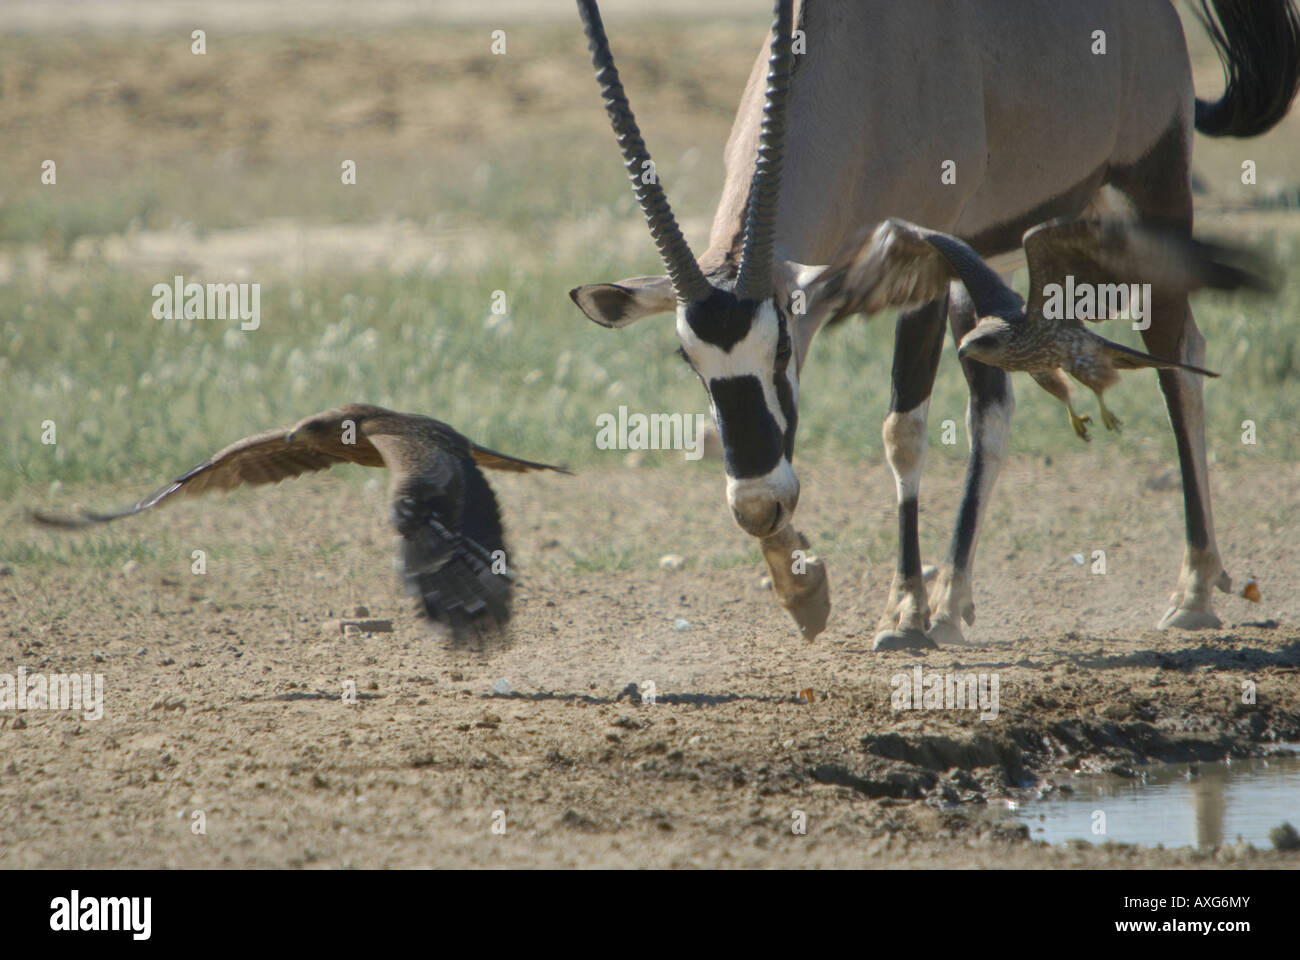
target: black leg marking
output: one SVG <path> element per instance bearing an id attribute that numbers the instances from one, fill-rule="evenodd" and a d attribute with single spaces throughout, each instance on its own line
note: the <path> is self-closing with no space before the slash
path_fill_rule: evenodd
<path id="1" fill-rule="evenodd" d="M 971 454 L 967 467 L 962 499 L 947 558 L 950 566 L 957 570 L 968 571 L 982 510 L 986 505 L 981 500 L 985 477 L 989 468 L 983 433 L 984 415 L 991 407 L 1013 405 L 1011 376 L 1001 369 L 967 358 L 960 361 L 970 394 L 972 435 Z M 974 327 L 978 319 L 972 302 L 964 289 L 959 289 L 950 302 L 949 320 L 954 342 L 959 343 L 966 333 Z M 1001 468 L 999 463 L 993 469 Z"/>
<path id="2" fill-rule="evenodd" d="M 891 376 L 891 392 L 890 411 L 904 413 L 914 409 L 930 397 L 943 345 L 945 315 L 947 311 L 947 296 L 943 298 L 900 313 L 896 322 L 894 351 Z"/>
<path id="3" fill-rule="evenodd" d="M 1185 508 L 1185 532 L 1188 545 L 1197 549 L 1204 549 L 1209 546 L 1210 540 L 1205 508 L 1201 496 L 1195 469 L 1195 457 L 1188 428 L 1184 421 L 1180 395 L 1181 389 L 1177 372 L 1169 369 L 1160 369 L 1157 374 L 1175 436 L 1181 471 Z"/>
<path id="4" fill-rule="evenodd" d="M 918 503 L 916 499 L 903 500 L 899 507 L 898 517 L 899 525 L 899 543 L 898 572 L 902 577 L 921 576 L 921 564 L 918 523 Z"/>

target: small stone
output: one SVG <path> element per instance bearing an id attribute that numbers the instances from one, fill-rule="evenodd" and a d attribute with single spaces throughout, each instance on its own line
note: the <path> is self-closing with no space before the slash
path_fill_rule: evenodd
<path id="1" fill-rule="evenodd" d="M 758 580 L 758 589 L 763 590 L 769 590 L 773 588 L 773 582 L 770 575 L 765 574 Z"/>
<path id="2" fill-rule="evenodd" d="M 492 689 L 495 694 L 503 696 L 509 695 L 512 691 L 509 683 L 506 679 L 502 678 L 493 683 Z"/>
<path id="3" fill-rule="evenodd" d="M 994 840 L 1005 843 L 1016 843 L 1027 842 L 1030 838 L 1029 828 L 1027 824 L 1008 821 L 1002 821 L 994 825 L 990 832 Z"/>
<path id="4" fill-rule="evenodd" d="M 684 566 L 686 561 L 684 557 L 678 554 L 668 554 L 661 557 L 659 561 L 659 565 L 661 569 L 676 570 Z"/>
<path id="5" fill-rule="evenodd" d="M 141 564 L 137 561 L 133 559 L 127 561 L 121 568 L 121 574 L 124 576 L 130 576 L 137 572 L 141 568 Z"/>
<path id="6" fill-rule="evenodd" d="M 672 625 L 674 630 L 681 631 L 688 631 L 691 626 L 689 622 L 682 618 L 676 618 Z"/>
<path id="7" fill-rule="evenodd" d="M 1280 825 L 1270 830 L 1268 835 L 1276 850 L 1287 852 L 1300 851 L 1300 833 L 1288 822 L 1284 822 Z"/>
<path id="8" fill-rule="evenodd" d="M 352 616 L 363 618 L 370 616 L 370 611 L 365 605 L 355 605 L 352 611 Z"/>
<path id="9" fill-rule="evenodd" d="M 14 571 L 12 566 L 8 564 L 0 564 L 0 577 L 4 577 L 13 575 Z"/>
<path id="10" fill-rule="evenodd" d="M 11 729 L 20 730 L 25 729 L 27 725 L 24 719 L 21 716 L 16 718 L 11 726 Z"/>
<path id="11" fill-rule="evenodd" d="M 1085 556 L 1081 553 L 1076 553 L 1071 555 L 1070 559 L 1078 565 L 1083 565 L 1085 562 Z"/>
<path id="12" fill-rule="evenodd" d="M 393 621 L 385 619 L 332 619 L 323 621 L 321 627 L 323 633 L 343 633 L 350 636 L 365 633 L 372 633 L 393 632 Z"/>
<path id="13" fill-rule="evenodd" d="M 146 647 L 141 647 L 137 649 L 135 656 L 141 656 L 146 655 L 148 651 Z"/>

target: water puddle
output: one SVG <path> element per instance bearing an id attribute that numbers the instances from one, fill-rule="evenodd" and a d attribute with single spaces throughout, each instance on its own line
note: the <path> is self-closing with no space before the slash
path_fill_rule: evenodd
<path id="1" fill-rule="evenodd" d="M 1286 820 L 1300 830 L 1300 747 L 1294 755 L 1198 764 L 1156 764 L 1135 768 L 1142 776 L 1132 779 L 1108 775 L 1054 779 L 1058 786 L 1068 786 L 1073 792 L 1053 791 L 1041 800 L 1029 800 L 1005 806 L 1003 815 L 1027 824 L 1032 839 L 1057 844 L 1079 839 L 1095 843 L 1114 842 L 1153 846 L 1210 848 L 1243 840 L 1261 849 L 1272 849 L 1269 831 Z M 1104 832 L 1094 832 L 1094 824 L 1104 827 Z"/>

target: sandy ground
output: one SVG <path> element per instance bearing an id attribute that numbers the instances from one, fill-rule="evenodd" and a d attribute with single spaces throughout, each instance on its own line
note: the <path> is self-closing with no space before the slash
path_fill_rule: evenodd
<path id="1" fill-rule="evenodd" d="M 1284 518 L 1300 500 L 1300 467 L 1216 467 L 1220 542 L 1237 584 L 1257 576 L 1264 601 L 1220 596 L 1223 629 L 1191 635 L 1154 631 L 1181 554 L 1181 499 L 1158 462 L 1099 472 L 1091 450 L 1053 462 L 1011 462 L 980 549 L 970 646 L 920 654 L 868 652 L 892 565 L 893 519 L 887 468 L 804 464 L 799 523 L 829 563 L 835 608 L 827 633 L 811 644 L 798 639 L 760 580 L 761 560 L 726 516 L 718 463 L 611 466 L 581 477 L 498 480 L 522 584 L 510 643 L 485 651 L 453 650 L 415 618 L 393 579 L 382 491 L 359 478 L 317 479 L 172 509 L 90 537 L 157 548 L 142 565 L 8 566 L 0 581 L 0 671 L 97 672 L 106 675 L 104 718 L 35 711 L 0 714 L 0 867 L 833 866 L 1296 866 L 1300 857 L 1275 851 L 1048 847 L 985 815 L 1007 797 L 1067 787 L 1073 770 L 1125 772 L 1147 760 L 1221 759 L 1300 739 L 1300 546 Z M 918 666 L 927 672 L 998 675 L 999 715 L 986 722 L 966 710 L 895 711 L 890 677 Z M 942 548 L 960 478 L 938 469 L 927 480 L 921 527 L 928 561 Z M 322 625 L 360 604 L 392 632 L 339 631 Z M 191 548 L 214 544 L 206 575 L 190 573 Z M 1069 555 L 1107 550 L 1104 577 Z M 673 552 L 687 559 L 681 570 L 660 569 L 656 558 Z M 86 500 L 125 499 L 131 492 L 96 490 Z M 1256 684 L 1258 703 L 1240 703 L 1245 679 Z M 192 833 L 193 812 L 202 810 L 207 834 Z M 806 816 L 806 835 L 791 832 L 798 810 Z M 628 686 L 657 690 L 648 706 Z M 346 682 L 355 682 L 357 703 L 342 702 Z"/>
<path id="2" fill-rule="evenodd" d="M 1132 772 L 1147 760 L 1221 759 L 1300 740 L 1299 466 L 1253 463 L 1212 470 L 1220 545 L 1237 586 L 1256 576 L 1263 602 L 1221 596 L 1222 629 L 1190 635 L 1155 632 L 1183 550 L 1181 502 L 1169 462 L 1106 461 L 1104 436 L 1088 450 L 1047 463 L 1016 458 L 1007 469 L 980 545 L 971 646 L 920 654 L 869 652 L 894 562 L 893 482 L 878 456 L 864 464 L 803 463 L 799 524 L 829 565 L 835 610 L 827 633 L 805 644 L 761 584 L 758 552 L 727 516 L 717 462 L 626 468 L 620 456 L 578 478 L 497 479 L 521 584 L 511 642 L 488 651 L 452 650 L 417 619 L 396 585 L 382 488 L 350 473 L 188 505 L 69 540 L 79 548 L 55 563 L 56 535 L 31 529 L 22 556 L 0 557 L 0 671 L 103 673 L 107 700 L 101 720 L 66 712 L 0 710 L 0 867 L 837 866 L 851 867 L 1296 866 L 1300 858 L 1271 851 L 1046 847 L 984 815 L 1005 799 L 1067 788 L 1074 770 Z M 20 45 L 26 30 L 64 38 L 46 62 L 11 56 L 4 116 L 15 168 L 57 152 L 65 185 L 165 160 L 203 183 L 358 142 L 385 160 L 449 141 L 472 153 L 520 124 L 564 122 L 611 150 L 569 3 L 449 3 L 20 2 L 0 4 L 0 31 Z M 334 269 L 340 243 L 362 267 L 415 268 L 459 250 L 469 261 L 501 235 L 484 227 L 469 240 L 402 223 L 341 230 L 328 223 L 301 227 L 259 218 L 230 232 L 169 227 L 77 241 L 62 264 L 35 246 L 0 251 L 0 281 L 20 262 L 29 273 L 73 272 L 84 258 L 153 272 L 181 257 L 211 269 Z M 649 134 L 691 123 L 691 140 L 713 164 L 766 17 L 755 13 L 736 45 L 714 39 L 750 2 L 708 7 L 719 23 L 628 45 L 624 65 Z M 985 722 L 967 710 L 894 711 L 891 678 L 922 671 L 998 676 L 999 715 Z M 571 47 L 510 60 L 509 83 L 480 68 L 490 55 L 402 25 L 468 21 L 511 31 L 513 50 L 526 55 L 534 35 L 515 27 L 534 18 L 574 34 Z M 959 468 L 932 456 L 920 514 L 926 560 L 940 557 L 959 496 Z M 1197 162 L 1215 203 L 1239 200 L 1240 144 L 1197 143 Z M 142 464 L 139 488 L 66 490 L 57 503 L 123 504 L 184 464 Z M 1291 175 L 1294 140 L 1281 135 L 1249 146 L 1264 185 Z M 612 238 L 645 248 L 643 226 L 633 216 L 621 225 L 581 220 L 560 248 Z M 1222 87 L 1221 70 L 1198 27 L 1190 32 L 1203 97 Z M 223 33 L 322 31 L 277 45 L 223 42 Z M 677 200 L 688 234 L 702 235 L 709 206 Z M 195 61 L 185 39 L 196 26 L 208 30 L 215 60 Z M 392 630 L 337 628 L 359 606 Z M 700 5 L 671 0 L 654 14 L 700 16 Z M 0 506 L 0 522 L 18 530 L 25 501 Z M 611 20 L 635 16 L 641 2 L 604 3 Z M 209 554 L 205 575 L 190 572 L 194 549 Z M 1107 552 L 1107 574 L 1091 573 L 1092 551 Z M 878 439 L 879 415 L 865 414 L 863 433 Z M 685 558 L 680 570 L 658 566 L 668 553 Z M 654 706 L 628 689 L 656 689 Z M 1258 702 L 1241 702 L 1248 679 Z"/>

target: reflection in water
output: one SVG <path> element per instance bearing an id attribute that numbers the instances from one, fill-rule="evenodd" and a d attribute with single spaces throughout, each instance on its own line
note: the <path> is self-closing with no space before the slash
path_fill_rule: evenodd
<path id="1" fill-rule="evenodd" d="M 1210 848 L 1220 845 L 1224 838 L 1224 824 L 1226 805 L 1225 796 L 1231 769 L 1225 764 L 1215 764 L 1204 775 L 1196 776 L 1190 782 L 1196 818 L 1197 847 Z"/>
<path id="2" fill-rule="evenodd" d="M 1300 828 L 1300 755 L 1210 763 L 1154 765 L 1137 769 L 1146 773 L 1146 779 L 1129 780 L 1111 776 L 1077 778 L 1069 782 L 1075 793 L 1021 804 L 1013 816 L 1029 825 L 1032 839 L 1057 843 L 1077 839 L 1175 847 L 1193 844 L 1204 849 L 1241 839 L 1261 848 L 1271 848 L 1267 832 L 1285 820 Z M 1093 833 L 1097 810 L 1105 814 L 1105 834 Z"/>

